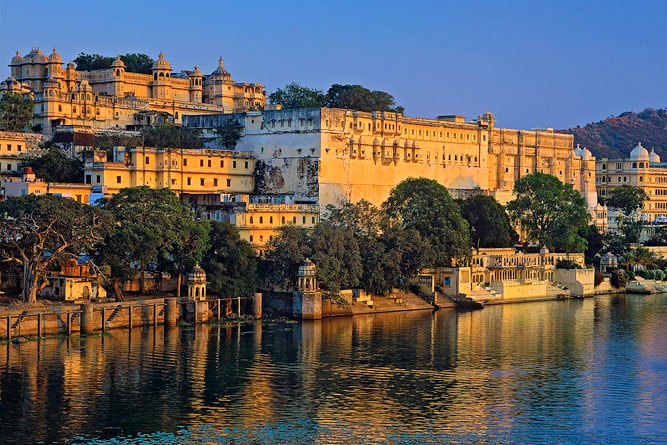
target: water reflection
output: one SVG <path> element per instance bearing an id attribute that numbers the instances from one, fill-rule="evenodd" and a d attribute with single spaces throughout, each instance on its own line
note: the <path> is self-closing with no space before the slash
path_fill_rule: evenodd
<path id="1" fill-rule="evenodd" d="M 647 441 L 666 437 L 667 343 L 663 334 L 667 316 L 666 295 L 601 297 L 594 299 L 495 306 L 467 314 L 452 311 L 395 313 L 299 323 L 257 323 L 246 326 L 142 329 L 114 331 L 107 335 L 3 345 L 6 360 L 0 366 L 0 443 L 46 443 L 87 442 L 99 437 L 98 443 L 267 443 L 433 443 L 444 442 L 559 443 Z"/>

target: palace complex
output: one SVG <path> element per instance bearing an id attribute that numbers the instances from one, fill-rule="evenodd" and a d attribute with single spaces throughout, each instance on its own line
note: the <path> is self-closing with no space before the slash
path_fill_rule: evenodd
<path id="1" fill-rule="evenodd" d="M 76 128 L 101 129 L 132 129 L 164 122 L 180 124 L 183 115 L 212 114 L 227 113 L 261 109 L 266 105 L 266 95 L 263 85 L 256 83 L 243 83 L 234 81 L 220 58 L 216 69 L 210 74 L 204 75 L 197 65 L 191 70 L 172 72 L 172 67 L 161 52 L 148 74 L 128 72 L 119 55 L 108 68 L 90 71 L 78 71 L 71 61 L 64 67 L 62 58 L 54 48 L 50 55 L 43 54 L 39 48 L 34 48 L 23 57 L 18 50 L 10 62 L 11 76 L 0 84 L 0 95 L 7 92 L 14 92 L 33 98 L 35 108 L 32 126 L 41 126 L 43 134 L 52 134 L 59 126 L 72 126 Z"/>
<path id="2" fill-rule="evenodd" d="M 502 205 L 511 200 L 515 180 L 537 171 L 553 175 L 582 193 L 592 211 L 596 204 L 595 175 L 595 159 L 588 150 L 574 147 L 572 135 L 558 133 L 551 130 L 518 130 L 497 128 L 492 114 L 488 112 L 471 121 L 465 121 L 461 116 L 442 116 L 437 119 L 415 118 L 392 112 L 361 112 L 343 109 L 313 108 L 304 109 L 267 110 L 230 115 L 184 116 L 182 125 L 201 129 L 208 134 L 225 119 L 234 118 L 244 125 L 244 135 L 237 144 L 237 150 L 252 152 L 256 160 L 255 193 L 289 195 L 298 201 L 317 201 L 321 208 L 365 199 L 377 205 L 381 204 L 397 184 L 410 177 L 425 177 L 433 179 L 446 187 L 454 197 L 464 197 L 471 192 L 480 191 L 495 197 Z"/>

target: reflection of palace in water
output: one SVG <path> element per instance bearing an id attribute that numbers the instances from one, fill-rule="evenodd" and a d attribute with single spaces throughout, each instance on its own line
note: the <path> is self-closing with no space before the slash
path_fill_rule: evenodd
<path id="1" fill-rule="evenodd" d="M 302 439 L 316 443 L 342 437 L 371 438 L 375 443 L 397 437 L 394 431 L 446 431 L 455 427 L 457 434 L 478 435 L 498 426 L 511 430 L 526 407 L 563 403 L 574 398 L 593 397 L 599 383 L 589 377 L 599 373 L 600 361 L 609 364 L 609 357 L 590 356 L 591 343 L 617 335 L 607 325 L 633 309 L 605 298 L 492 306 L 480 311 L 402 312 L 311 321 L 295 324 L 259 323 L 233 327 L 202 325 L 190 328 L 116 330 L 108 336 L 45 340 L 7 346 L 6 362 L 0 366 L 0 403 L 5 421 L 0 427 L 0 438 L 12 428 L 25 432 L 26 442 L 59 441 L 81 434 L 131 435 L 140 432 L 173 431 L 205 424 L 209 433 L 224 434 L 231 428 L 253 432 L 285 425 L 305 424 L 318 435 Z M 635 333 L 655 346 L 656 336 L 637 322 Z M 593 422 L 594 410 L 578 409 Z"/>

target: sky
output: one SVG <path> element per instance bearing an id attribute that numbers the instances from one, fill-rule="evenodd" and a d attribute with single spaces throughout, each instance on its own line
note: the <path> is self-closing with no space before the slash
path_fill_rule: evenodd
<path id="1" fill-rule="evenodd" d="M 55 46 L 66 64 L 81 52 L 109 56 L 130 53 L 145 53 L 155 59 L 162 50 L 175 72 L 198 66 L 206 75 L 216 69 L 220 55 L 235 81 L 264 83 L 268 94 L 292 82 L 325 91 L 333 84 L 358 84 L 392 94 L 408 116 L 430 118 L 445 114 L 456 114 L 472 120 L 488 110 L 495 115 L 497 126 L 521 129 L 548 128 L 564 129 L 595 122 L 623 112 L 667 107 L 665 25 L 667 18 L 667 0 L 560 0 L 541 1 L 357 0 L 317 1 L 137 0 L 89 1 L 0 0 L 0 81 L 9 77 L 9 62 L 18 49 L 24 55 L 36 46 L 49 55 Z"/>

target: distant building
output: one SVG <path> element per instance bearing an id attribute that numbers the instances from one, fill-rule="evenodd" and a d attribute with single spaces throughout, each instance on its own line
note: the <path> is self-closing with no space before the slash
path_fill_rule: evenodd
<path id="1" fill-rule="evenodd" d="M 649 199 L 644 205 L 637 216 L 642 220 L 648 223 L 659 224 L 667 223 L 667 163 L 662 163 L 660 157 L 653 149 L 649 152 L 641 143 L 632 149 L 627 158 L 617 158 L 611 159 L 603 158 L 596 161 L 596 186 L 599 199 L 604 203 L 611 191 L 624 185 L 629 185 L 640 188 L 645 191 Z M 615 226 L 616 212 L 609 211 L 610 220 L 608 225 L 610 229 Z"/>
<path id="2" fill-rule="evenodd" d="M 204 75 L 197 65 L 194 69 L 175 73 L 163 53 L 160 53 L 149 74 L 128 72 L 123 61 L 118 56 L 109 68 L 91 71 L 77 71 L 72 61 L 63 68 L 63 60 L 54 47 L 50 55 L 43 54 L 39 48 L 34 48 L 23 57 L 18 50 L 10 62 L 11 76 L 0 84 L 0 95 L 7 92 L 14 92 L 33 98 L 35 106 L 33 125 L 42 127 L 43 134 L 52 134 L 60 125 L 96 129 L 133 129 L 165 122 L 180 124 L 183 114 L 213 114 L 238 112 L 263 108 L 267 102 L 263 84 L 235 82 L 220 57 L 217 68 L 210 74 Z"/>
<path id="3" fill-rule="evenodd" d="M 511 200 L 514 184 L 519 178 L 537 171 L 551 174 L 582 193 L 592 211 L 596 204 L 595 181 L 595 160 L 587 150 L 575 149 L 572 135 L 558 133 L 551 130 L 516 130 L 496 128 L 494 116 L 488 112 L 469 122 L 458 116 L 442 116 L 437 119 L 415 118 L 392 112 L 362 112 L 341 109 L 312 108 L 302 109 L 270 110 L 233 114 L 244 126 L 244 135 L 236 145 L 239 150 L 252 152 L 256 159 L 256 194 L 292 194 L 296 200 L 315 200 L 324 210 L 328 204 L 336 205 L 365 199 L 377 205 L 384 201 L 395 186 L 409 177 L 427 177 L 435 180 L 447 188 L 456 199 L 480 192 L 494 196 L 502 205 Z M 227 116 L 219 115 L 198 116 L 186 115 L 183 119 L 183 126 L 198 128 L 210 133 Z"/>
<path id="4" fill-rule="evenodd" d="M 14 177 L 19 175 L 19 167 L 22 160 L 27 156 L 31 154 L 35 154 L 39 149 L 39 144 L 42 140 L 42 134 L 0 131 L 0 186 L 2 186 L 1 182 L 5 182 L 8 177 Z"/>

